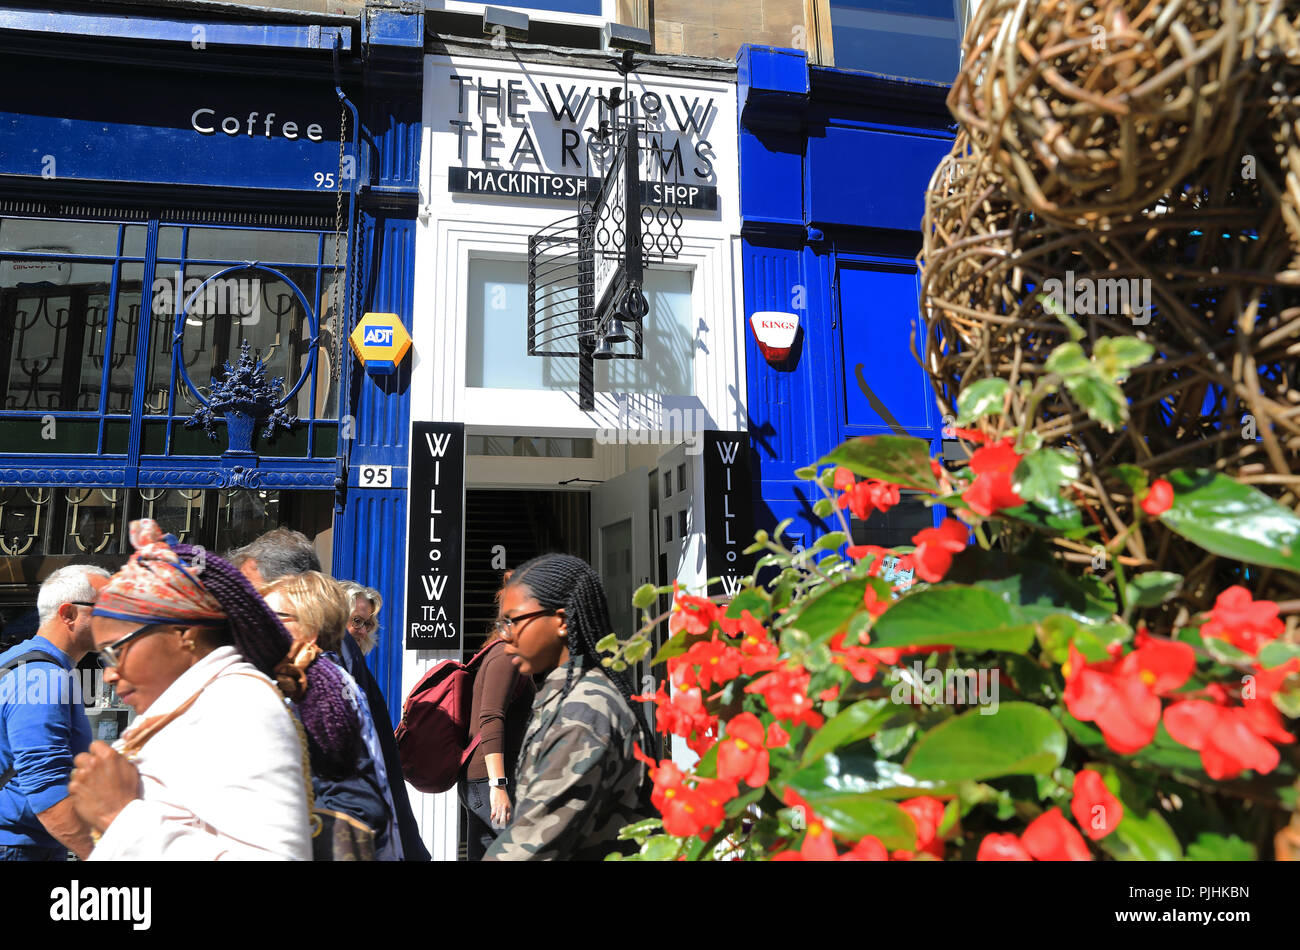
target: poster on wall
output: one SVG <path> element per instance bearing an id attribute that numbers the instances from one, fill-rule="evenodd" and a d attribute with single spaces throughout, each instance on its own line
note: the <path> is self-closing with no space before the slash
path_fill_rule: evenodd
<path id="1" fill-rule="evenodd" d="M 748 433 L 741 431 L 704 431 L 704 484 L 706 559 L 707 577 L 721 577 L 721 588 L 712 587 L 708 594 L 734 595 L 753 568 L 753 556 L 742 553 L 753 543 L 752 490 Z"/>
<path id="2" fill-rule="evenodd" d="M 406 649 L 462 650 L 464 498 L 465 440 L 463 423 L 437 422 L 412 422 L 408 499 L 409 505 L 405 630 Z"/>

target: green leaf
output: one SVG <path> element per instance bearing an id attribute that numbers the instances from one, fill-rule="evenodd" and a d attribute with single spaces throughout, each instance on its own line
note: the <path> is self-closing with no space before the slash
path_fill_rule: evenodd
<path id="1" fill-rule="evenodd" d="M 1051 557 L 1044 552 L 1040 556 L 1032 552 L 1014 556 L 1000 551 L 985 551 L 973 545 L 957 556 L 945 579 L 951 582 L 978 585 L 994 592 L 1027 617 L 1037 619 L 1064 613 L 1085 624 L 1107 622 L 1118 609 L 1112 590 L 1096 579 L 1068 574 L 1056 567 Z"/>
<path id="2" fill-rule="evenodd" d="M 1225 475 L 1204 470 L 1176 470 L 1167 475 L 1174 491 L 1172 507 L 1160 516 L 1161 522 L 1176 533 L 1213 554 L 1250 563 L 1300 572 L 1300 516 L 1252 486 L 1244 485 Z"/>
<path id="3" fill-rule="evenodd" d="M 1074 399 L 1089 416 L 1101 424 L 1109 432 L 1113 432 L 1124 424 L 1128 418 L 1128 406 L 1122 390 L 1117 384 L 1094 376 L 1078 376 L 1065 379 L 1066 388 Z"/>
<path id="4" fill-rule="evenodd" d="M 1061 501 L 1061 487 L 1079 476 L 1079 463 L 1073 453 L 1055 449 L 1041 449 L 1024 456 L 1013 473 L 1013 490 L 1027 502 L 1037 504 L 1053 512 L 1057 511 L 1056 503 Z"/>
<path id="5" fill-rule="evenodd" d="M 854 839 L 874 834 L 888 850 L 914 850 L 916 842 L 916 827 L 911 817 L 892 801 L 866 796 L 868 776 L 874 777 L 870 759 L 863 757 L 842 757 L 828 753 L 807 769 L 802 769 L 791 777 L 790 784 L 835 833 Z M 859 771 L 864 765 L 867 772 Z"/>
<path id="6" fill-rule="evenodd" d="M 827 753 L 869 737 L 885 724 L 897 712 L 887 698 L 862 700 L 845 709 L 828 721 L 814 733 L 802 756 L 802 765 L 806 766 Z"/>
<path id="7" fill-rule="evenodd" d="M 1001 413 L 1005 395 L 1010 389 L 1010 384 L 1002 378 L 993 377 L 979 380 L 966 387 L 958 397 L 958 412 L 957 425 L 964 425 L 979 419 L 988 414 Z"/>
<path id="8" fill-rule="evenodd" d="M 1254 658 L 1248 653 L 1232 644 L 1224 638 L 1201 635 L 1204 646 L 1214 659 L 1228 665 L 1253 664 Z"/>
<path id="9" fill-rule="evenodd" d="M 907 773 L 921 779 L 952 782 L 983 779 L 1016 774 L 1047 774 L 1062 763 L 1068 741 L 1060 725 L 1046 709 L 1030 703 L 1014 702 L 1001 704 L 992 714 L 987 714 L 989 707 L 971 711 L 944 721 L 921 736 L 909 755 L 905 766 Z"/>
<path id="10" fill-rule="evenodd" d="M 1130 577 L 1128 584 L 1129 607 L 1146 607 L 1155 606 L 1167 600 L 1177 592 L 1183 581 L 1183 575 L 1175 573 L 1160 571 L 1150 571 Z"/>
<path id="11" fill-rule="evenodd" d="M 665 835 L 660 835 L 648 838 L 638 854 L 642 860 L 651 861 L 671 861 L 676 858 L 680 850 L 681 843 L 680 839 Z"/>
<path id="12" fill-rule="evenodd" d="M 794 477 L 801 480 L 811 480 L 817 477 L 818 468 L 815 466 L 805 466 L 795 470 Z"/>
<path id="13" fill-rule="evenodd" d="M 834 532 L 830 532 L 817 539 L 812 549 L 814 552 L 826 550 L 835 550 L 848 542 L 848 536 L 845 532 L 839 531 Z"/>
<path id="14" fill-rule="evenodd" d="M 654 585 L 650 584 L 643 584 L 634 592 L 632 600 L 633 606 L 639 609 L 645 609 L 650 607 L 655 602 L 656 594 Z"/>
<path id="15" fill-rule="evenodd" d="M 1099 338 L 1093 346 L 1093 358 L 1104 378 L 1120 382 L 1127 378 L 1131 370 L 1148 362 L 1155 353 L 1154 346 L 1148 342 L 1132 336 Z"/>
<path id="16" fill-rule="evenodd" d="M 803 631 L 814 641 L 826 640 L 846 627 L 853 615 L 864 608 L 864 598 L 867 578 L 855 578 L 836 584 L 825 584 L 819 587 L 803 601 L 801 605 L 788 611 L 780 621 L 782 627 L 794 627 Z"/>
<path id="17" fill-rule="evenodd" d="M 782 520 L 776 527 L 773 537 L 778 540 L 781 538 L 784 533 L 793 523 L 795 519 L 791 517 Z"/>
<path id="18" fill-rule="evenodd" d="M 1192 861 L 1253 861 L 1257 858 L 1254 846 L 1235 835 L 1227 836 L 1209 832 L 1202 832 L 1186 848 L 1186 859 Z"/>
<path id="19" fill-rule="evenodd" d="M 1142 813 L 1132 807 L 1128 801 L 1124 801 L 1124 815 L 1115 830 L 1098 842 L 1099 846 L 1118 860 L 1135 861 L 1176 861 L 1182 859 L 1182 848 L 1176 835 L 1159 811 L 1154 808 Z"/>
<path id="20" fill-rule="evenodd" d="M 1149 486 L 1147 473 L 1138 466 L 1126 463 L 1114 467 L 1111 472 L 1124 482 L 1131 494 L 1138 495 L 1146 492 Z"/>
<path id="21" fill-rule="evenodd" d="M 862 477 L 878 479 L 905 487 L 936 491 L 939 486 L 930 466 L 929 443 L 917 438 L 881 435 L 856 438 L 844 443 L 820 460 L 818 464 L 842 465 Z"/>
<path id="22" fill-rule="evenodd" d="M 636 840 L 643 842 L 645 838 L 653 832 L 662 829 L 662 818 L 650 818 L 626 826 L 620 831 L 618 836 L 619 840 Z"/>
<path id="23" fill-rule="evenodd" d="M 611 633 L 597 642 L 596 649 L 600 652 L 612 652 L 617 649 L 619 642 L 617 635 Z"/>
<path id="24" fill-rule="evenodd" d="M 672 658 L 685 654 L 689 648 L 692 642 L 687 631 L 683 629 L 674 634 L 660 649 L 651 661 L 650 666 L 657 666 Z"/>
<path id="25" fill-rule="evenodd" d="M 876 620 L 872 634 L 872 646 L 880 648 L 928 645 L 947 645 L 978 650 L 1002 650 L 1023 653 L 1034 639 L 1034 629 L 1031 621 L 994 592 L 980 587 L 944 583 L 909 594 L 896 603 Z M 859 587 L 859 604 L 864 590 Z"/>
<path id="26" fill-rule="evenodd" d="M 771 601 L 769 596 L 761 590 L 753 588 L 748 588 L 739 592 L 730 602 L 725 613 L 726 618 L 739 619 L 745 610 L 749 611 L 754 617 L 761 620 L 767 617 L 771 608 Z"/>
<path id="27" fill-rule="evenodd" d="M 628 663 L 636 663 L 643 659 L 649 652 L 652 645 L 647 638 L 642 637 L 629 643 L 625 653 L 625 658 Z"/>
<path id="28" fill-rule="evenodd" d="M 1274 640 L 1260 649 L 1257 656 L 1258 664 L 1267 669 L 1282 665 L 1291 659 L 1300 655 L 1300 644 L 1287 643 L 1281 640 Z"/>
<path id="29" fill-rule="evenodd" d="M 999 510 L 998 515 L 1052 532 L 1056 532 L 1070 539 L 1084 538 L 1095 531 L 1093 526 L 1084 527 L 1081 510 L 1065 496 L 1058 496 L 1045 504 L 1029 503 L 1014 508 Z"/>
<path id="30" fill-rule="evenodd" d="M 835 509 L 834 502 L 829 498 L 821 498 L 814 503 L 813 507 L 813 511 L 816 516 L 823 519 L 831 516 Z"/>
<path id="31" fill-rule="evenodd" d="M 900 726 L 881 729 L 870 738 L 872 746 L 880 756 L 886 757 L 895 756 L 908 746 L 919 729 L 914 721 Z"/>
<path id="32" fill-rule="evenodd" d="M 1285 677 L 1282 684 L 1272 695 L 1272 700 L 1276 708 L 1285 716 L 1289 718 L 1300 718 L 1300 674 L 1292 673 Z"/>

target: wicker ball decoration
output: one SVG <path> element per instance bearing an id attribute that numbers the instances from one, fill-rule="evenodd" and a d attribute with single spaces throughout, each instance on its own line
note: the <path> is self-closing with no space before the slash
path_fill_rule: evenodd
<path id="1" fill-rule="evenodd" d="M 1281 0 L 1150 2 L 1130 0 L 984 0 L 966 34 L 964 65 L 947 99 L 951 110 L 1005 181 L 1008 194 L 1041 217 L 1069 224 L 1096 225 L 1110 216 L 1132 213 L 1151 206 L 1205 159 L 1232 147 L 1250 76 L 1243 57 L 1254 49 L 1262 21 Z"/>
<path id="2" fill-rule="evenodd" d="M 1138 210 L 1064 219 L 1043 215 L 969 126 L 962 127 L 951 153 L 938 167 L 928 190 L 920 255 L 923 323 L 920 350 L 944 414 L 953 414 L 962 386 L 992 375 L 1031 385 L 1045 374 L 1044 362 L 1069 332 L 1040 300 L 1047 280 L 1111 288 L 1123 280 L 1132 292 L 1115 306 L 1081 307 L 1072 314 L 1085 331 L 1085 352 L 1102 336 L 1134 335 L 1153 343 L 1156 358 L 1133 372 L 1123 387 L 1131 410 L 1128 427 L 1110 433 L 1061 391 L 1034 404 L 1020 397 L 1011 400 L 1011 424 L 1037 430 L 1047 444 L 1071 446 L 1081 457 L 1080 500 L 1109 538 L 1133 520 L 1132 498 L 1108 473 L 1118 463 L 1138 464 L 1153 478 L 1183 466 L 1215 469 L 1262 488 L 1289 506 L 1300 507 L 1300 192 L 1300 111 L 1297 107 L 1300 47 L 1286 39 L 1300 21 L 1300 4 L 1293 3 L 1289 21 L 1275 17 L 1268 37 L 1245 44 L 1241 68 L 1254 77 L 1226 107 L 1234 114 L 1234 146 L 1206 159 Z M 1180 605 L 1203 608 L 1226 583 L 1241 582 L 1237 568 L 1184 543 L 1157 524 L 1128 536 L 1126 556 L 1131 563 L 1177 571 L 1187 578 Z M 1257 595 L 1283 600 L 1300 598 L 1300 580 L 1283 572 L 1261 571 L 1248 580 Z M 1028 19 L 1057 3 L 1026 4 Z M 1080 113 L 1071 121 L 1091 128 L 1096 120 Z M 1078 544 L 1072 556 L 1086 559 L 1086 547 Z M 1104 190 L 1089 201 L 1110 201 Z"/>

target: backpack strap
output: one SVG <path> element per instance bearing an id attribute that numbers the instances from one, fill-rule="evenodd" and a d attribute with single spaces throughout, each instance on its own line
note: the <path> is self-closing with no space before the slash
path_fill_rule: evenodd
<path id="1" fill-rule="evenodd" d="M 14 669 L 30 662 L 44 662 L 62 667 L 54 658 L 43 652 L 37 651 L 30 651 L 16 658 L 9 661 L 0 666 L 0 678 L 2 678 Z M 17 774 L 16 764 L 11 764 L 0 776 L 0 790 L 4 789 Z"/>

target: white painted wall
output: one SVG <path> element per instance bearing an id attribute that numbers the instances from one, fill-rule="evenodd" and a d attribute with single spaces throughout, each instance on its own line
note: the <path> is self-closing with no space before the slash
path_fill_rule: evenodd
<path id="1" fill-rule="evenodd" d="M 702 133 L 680 134 L 689 176 L 699 139 L 711 142 L 713 170 L 706 183 L 718 188 L 719 207 L 715 212 L 684 211 L 683 253 L 672 265 L 692 269 L 692 319 L 697 329 L 694 354 L 695 392 L 688 396 L 598 393 L 595 411 L 580 411 L 576 392 L 473 389 L 466 387 L 468 272 L 471 255 L 526 255 L 528 237 L 547 225 L 578 212 L 578 202 L 449 194 L 448 167 L 484 168 L 479 137 L 467 137 L 466 161 L 458 157 L 459 137 L 450 120 L 494 123 L 505 144 L 496 151 L 498 168 L 566 174 L 584 173 L 560 164 L 561 126 L 581 130 L 596 123 L 595 107 L 590 101 L 576 123 L 556 123 L 543 98 L 541 84 L 546 83 L 554 99 L 557 86 L 622 86 L 614 69 L 591 69 L 461 57 L 428 56 L 425 63 L 424 123 L 420 174 L 422 212 L 417 228 L 413 328 L 412 419 L 466 422 L 468 434 L 491 432 L 597 438 L 602 430 L 616 430 L 629 412 L 654 431 L 667 426 L 665 413 L 675 409 L 678 418 L 703 419 L 705 428 L 733 430 L 746 428 L 742 279 L 740 271 L 736 105 L 734 84 L 682 76 L 651 76 L 632 84 L 632 92 L 676 97 L 680 115 L 691 101 L 714 104 Z M 558 481 L 575 476 L 606 480 L 641 465 L 653 466 L 670 445 L 597 445 L 594 459 L 468 458 L 467 487 L 520 485 L 555 489 Z M 410 790 L 418 821 L 436 860 L 454 860 L 458 815 L 455 793 L 428 797 Z M 528 102 L 519 101 L 524 117 L 516 119 L 474 100 L 462 114 L 455 74 L 492 87 L 520 80 Z M 693 532 L 684 550 L 678 579 L 689 586 L 703 581 L 703 508 L 696 508 L 690 520 Z M 438 651 L 408 651 L 403 671 L 404 696 L 432 665 L 454 655 Z M 507 162 L 521 129 L 529 128 L 539 150 L 540 166 L 522 157 L 514 167 Z M 694 483 L 700 484 L 702 462 L 691 455 Z M 666 111 L 668 143 L 676 137 L 677 125 Z"/>

